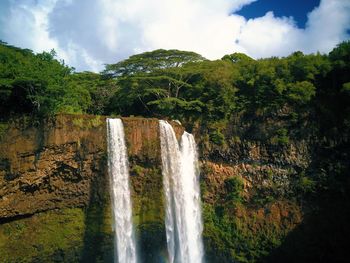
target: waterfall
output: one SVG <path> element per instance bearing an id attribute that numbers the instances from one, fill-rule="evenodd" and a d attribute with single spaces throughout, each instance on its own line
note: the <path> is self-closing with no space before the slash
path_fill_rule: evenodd
<path id="1" fill-rule="evenodd" d="M 130 194 L 129 177 L 129 167 L 126 144 L 125 143 L 124 129 L 122 121 L 119 119 L 107 119 L 108 158 L 108 170 L 110 178 L 112 207 L 113 213 L 113 229 L 115 233 L 115 241 L 114 252 L 115 258 L 114 262 L 123 263 L 137 263 L 133 226 L 132 221 L 132 207 Z"/>
<path id="2" fill-rule="evenodd" d="M 167 244 L 170 263 L 201 263 L 203 260 L 203 253 L 202 232 L 203 228 L 201 214 L 200 197 L 199 178 L 198 159 L 195 142 L 193 136 L 186 132 L 182 135 L 180 146 L 171 125 L 165 121 L 159 121 L 161 143 L 162 165 L 163 181 L 166 203 L 166 212 L 165 217 Z"/>

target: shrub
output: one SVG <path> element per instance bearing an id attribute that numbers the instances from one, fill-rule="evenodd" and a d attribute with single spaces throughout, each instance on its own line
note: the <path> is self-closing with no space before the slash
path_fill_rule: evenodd
<path id="1" fill-rule="evenodd" d="M 236 177 L 231 177 L 225 180 L 225 188 L 227 191 L 228 192 L 227 197 L 227 201 L 241 202 L 242 200 L 242 195 L 244 188 L 244 184 L 243 180 L 239 177 L 235 176 Z"/>
<path id="2" fill-rule="evenodd" d="M 222 145 L 225 143 L 225 138 L 223 134 L 218 130 L 215 131 L 211 133 L 210 134 L 210 141 L 217 145 L 221 146 Z"/>
<path id="3" fill-rule="evenodd" d="M 276 130 L 276 134 L 275 136 L 271 138 L 271 143 L 274 144 L 285 145 L 289 143 L 288 129 L 283 128 Z"/>
<path id="4" fill-rule="evenodd" d="M 297 186 L 298 190 L 305 194 L 305 193 L 309 193 L 314 192 L 316 184 L 316 182 L 310 178 L 304 175 L 306 174 L 302 173 L 297 183 Z"/>

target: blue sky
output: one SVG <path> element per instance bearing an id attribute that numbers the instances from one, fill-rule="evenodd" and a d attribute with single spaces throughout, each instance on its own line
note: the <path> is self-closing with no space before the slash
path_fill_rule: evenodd
<path id="1" fill-rule="evenodd" d="M 13 45 L 31 49 L 36 52 L 48 51 L 54 48 L 57 52 L 60 59 L 64 59 L 67 64 L 79 70 L 101 71 L 106 63 L 115 63 L 133 54 L 160 48 L 187 50 L 196 52 L 210 59 L 220 59 L 223 55 L 238 52 L 242 52 L 254 58 L 260 58 L 274 56 L 286 56 L 297 50 L 307 53 L 321 52 L 326 54 L 342 41 L 349 40 L 350 24 L 350 0 L 178 0 L 10 0 L 0 0 L 0 39 Z"/>
<path id="2" fill-rule="evenodd" d="M 244 7 L 236 13 L 243 16 L 247 19 L 259 17 L 263 16 L 269 11 L 273 11 L 276 16 L 280 17 L 284 16 L 288 17 L 292 16 L 299 27 L 304 28 L 307 21 L 307 14 L 313 10 L 313 9 L 319 5 L 320 0 L 260 0 L 253 3 Z"/>

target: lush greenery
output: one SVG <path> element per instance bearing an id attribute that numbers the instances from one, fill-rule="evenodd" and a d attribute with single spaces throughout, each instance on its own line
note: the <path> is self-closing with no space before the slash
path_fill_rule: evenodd
<path id="1" fill-rule="evenodd" d="M 236 53 L 224 56 L 222 60 L 208 61 L 196 53 L 174 50 L 158 50 L 133 56 L 115 64 L 106 65 L 106 69 L 100 74 L 88 72 L 76 73 L 62 61 L 55 60 L 55 51 L 33 54 L 31 50 L 16 48 L 1 41 L 0 48 L 0 98 L 1 112 L 8 114 L 30 113 L 35 114 L 53 114 L 58 112 L 108 114 L 155 116 L 169 117 L 184 120 L 216 120 L 229 119 L 233 113 L 242 111 L 263 113 L 275 111 L 284 107 L 293 108 L 290 118 L 295 121 L 306 106 L 313 106 L 329 117 L 336 111 L 338 117 L 333 121 L 339 121 L 350 111 L 347 107 L 350 93 L 349 64 L 350 42 L 344 42 L 327 55 L 316 54 L 304 55 L 301 51 L 284 58 L 272 58 L 255 60 L 243 54 Z M 349 123 L 344 121 L 344 126 Z"/>
<path id="2" fill-rule="evenodd" d="M 135 115 L 140 116 L 170 118 L 178 119 L 185 123 L 213 123 L 231 120 L 234 114 L 266 118 L 280 111 L 286 111 L 285 118 L 288 122 L 287 127 L 279 127 L 269 134 L 269 139 L 278 144 L 288 143 L 290 127 L 297 126 L 311 114 L 317 118 L 323 129 L 349 128 L 350 96 L 350 42 L 343 42 L 327 55 L 315 54 L 305 55 L 301 52 L 296 52 L 287 57 L 281 58 L 275 57 L 255 60 L 243 54 L 237 53 L 224 56 L 221 60 L 209 61 L 196 53 L 176 50 L 157 50 L 136 55 L 115 64 L 106 65 L 106 69 L 100 74 L 89 72 L 76 73 L 62 61 L 57 61 L 55 51 L 34 54 L 31 50 L 16 48 L 1 41 L 0 46 L 0 110 L 3 119 L 20 114 L 47 115 L 63 112 L 68 113 L 114 114 L 126 116 Z M 221 132 L 213 128 L 212 141 L 222 144 Z"/>
<path id="3" fill-rule="evenodd" d="M 107 102 L 111 93 L 114 91 L 114 85 L 111 81 L 103 80 L 99 74 L 89 73 L 74 73 L 74 69 L 55 59 L 56 54 L 54 50 L 38 54 L 34 54 L 31 50 L 13 47 L 1 42 L 0 45 L 0 110 L 2 118 L 24 114 L 28 114 L 40 116 L 58 113 L 81 113 L 85 112 L 98 114 L 102 114 L 104 106 Z"/>

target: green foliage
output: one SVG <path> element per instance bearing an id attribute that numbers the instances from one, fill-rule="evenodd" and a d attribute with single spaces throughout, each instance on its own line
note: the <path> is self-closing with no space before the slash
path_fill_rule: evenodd
<path id="1" fill-rule="evenodd" d="M 284 145 L 288 144 L 290 139 L 289 138 L 288 134 L 288 130 L 284 128 L 283 128 L 276 130 L 276 135 L 270 139 L 272 144 L 277 144 Z"/>
<path id="2" fill-rule="evenodd" d="M 90 120 L 90 123 L 91 127 L 95 128 L 100 126 L 104 124 L 103 121 L 102 121 L 100 116 L 97 116 L 93 118 Z"/>
<path id="3" fill-rule="evenodd" d="M 349 95 L 350 95 L 350 82 L 346 82 L 348 83 L 344 83 L 342 86 L 342 87 L 341 91 Z"/>
<path id="4" fill-rule="evenodd" d="M 141 68 L 142 70 L 130 73 L 116 74 L 116 80 L 119 88 L 111 99 L 109 109 L 111 112 L 124 115 L 140 115 L 145 116 L 168 117 L 190 121 L 200 119 L 203 115 L 209 118 L 218 119 L 226 118 L 233 110 L 235 103 L 235 95 L 236 89 L 233 85 L 233 79 L 235 72 L 231 63 L 224 61 L 209 62 L 207 61 L 198 62 L 203 59 L 195 59 L 191 56 L 177 56 L 177 51 L 170 51 L 166 53 L 169 55 L 173 52 L 178 62 L 167 62 L 166 66 L 152 65 L 153 66 L 140 66 L 133 56 L 124 61 L 130 68 Z M 149 53 L 139 54 L 140 63 L 148 63 Z M 140 59 L 146 55 L 148 59 Z M 161 59 L 155 61 L 160 63 Z M 146 67 L 147 70 L 142 69 Z"/>
<path id="5" fill-rule="evenodd" d="M 58 112 L 83 112 L 89 105 L 89 94 L 85 91 L 76 86 L 70 86 L 67 79 L 73 70 L 54 58 L 56 54 L 53 49 L 50 53 L 45 52 L 35 55 L 30 50 L 24 50 L 3 44 L 0 44 L 0 93 L 1 111 L 7 114 L 12 114 L 33 113 L 41 115 L 52 114 Z"/>
<path id="6" fill-rule="evenodd" d="M 39 214 L 27 219 L 18 220 L 0 225 L 0 251 L 2 262 L 31 262 L 38 260 L 49 262 L 55 262 L 57 252 L 63 251 L 65 255 L 61 257 L 61 262 L 71 262 L 79 260 L 80 252 L 83 246 L 84 228 L 84 215 L 82 209 L 67 209 L 54 212 L 48 212 L 44 214 Z"/>
<path id="7" fill-rule="evenodd" d="M 77 117 L 72 120 L 73 125 L 77 128 L 83 129 L 87 129 L 96 128 L 102 125 L 103 123 L 100 116 L 96 116 L 93 118 L 88 118 L 88 119 Z"/>
<path id="8" fill-rule="evenodd" d="M 116 83 L 113 80 L 104 78 L 102 75 L 96 73 L 88 72 L 82 72 L 80 73 L 75 73 L 70 75 L 67 79 L 69 86 L 76 90 L 80 90 L 84 95 L 84 102 L 81 106 L 83 111 L 88 113 L 95 114 L 107 114 L 107 107 L 110 101 L 117 89 Z"/>
<path id="9" fill-rule="evenodd" d="M 206 254 L 206 259 L 210 262 L 221 262 L 225 263 L 234 262 L 261 262 L 262 258 L 269 254 L 272 250 L 280 245 L 288 230 L 279 229 L 273 220 L 269 220 L 258 218 L 256 214 L 252 216 L 238 216 L 229 212 L 231 209 L 229 201 L 225 206 L 219 206 L 207 204 L 203 204 L 203 220 L 205 226 L 203 236 Z M 236 203 L 235 209 L 243 213 L 246 211 L 244 207 L 238 203 Z"/>
<path id="10" fill-rule="evenodd" d="M 193 52 L 174 50 L 157 50 L 134 55 L 123 61 L 113 64 L 106 65 L 106 69 L 100 74 L 89 72 L 74 73 L 72 69 L 55 59 L 55 51 L 34 54 L 30 50 L 13 47 L 1 42 L 0 47 L 0 109 L 4 117 L 16 114 L 48 115 L 58 113 L 82 113 L 127 115 L 179 119 L 185 123 L 202 122 L 203 124 L 222 120 L 230 120 L 234 114 L 240 113 L 263 118 L 269 115 L 276 115 L 282 109 L 288 109 L 289 126 L 298 125 L 307 117 L 305 112 L 318 111 L 323 117 L 320 121 L 321 125 L 349 125 L 348 108 L 350 97 L 343 94 L 348 94 L 350 80 L 349 53 L 349 42 L 343 42 L 327 55 L 316 54 L 306 55 L 301 52 L 296 52 L 287 57 L 255 60 L 244 54 L 238 53 L 224 56 L 222 60 L 210 61 Z M 216 134 L 212 134 L 213 140 L 220 143 L 221 139 Z M 340 118 L 332 118 L 335 111 Z M 340 113 L 342 107 L 346 110 Z"/>
<path id="11" fill-rule="evenodd" d="M 6 133 L 7 130 L 9 126 L 8 123 L 0 123 L 0 141 Z"/>
<path id="12" fill-rule="evenodd" d="M 244 188 L 244 183 L 241 177 L 235 176 L 236 177 L 231 177 L 225 180 L 225 188 L 227 192 L 227 197 L 225 198 L 229 201 L 233 201 L 236 203 L 238 203 L 242 201 L 243 196 L 242 196 Z"/>
<path id="13" fill-rule="evenodd" d="M 132 166 L 131 173 L 136 175 L 139 176 L 143 174 L 144 172 L 144 168 L 141 166 L 135 164 L 135 165 Z"/>
<path id="14" fill-rule="evenodd" d="M 1 111 L 7 114 L 29 113 L 44 114 L 59 112 L 66 105 L 71 103 L 71 101 L 65 101 L 70 97 L 74 97 L 75 93 L 72 93 L 65 80 L 65 79 L 73 70 L 55 59 L 54 60 L 55 53 L 52 49 L 51 53 L 45 52 L 35 55 L 29 50 L 24 50 L 3 44 L 0 44 L 0 91 Z M 79 95 L 74 98 L 80 101 L 84 96 Z"/>
<path id="15" fill-rule="evenodd" d="M 239 88 L 238 93 L 237 108 L 248 113 L 262 116 L 262 117 L 277 113 L 280 109 L 289 109 L 289 118 L 295 120 L 289 124 L 297 123 L 304 114 L 305 108 L 310 106 L 317 95 L 317 91 L 320 87 L 320 79 L 325 78 L 329 73 L 331 67 L 328 57 L 319 54 L 313 55 L 305 55 L 300 52 L 296 52 L 289 56 L 284 58 L 270 58 L 258 60 L 257 61 L 246 59 L 237 60 L 234 64 L 240 71 L 239 77 L 235 79 L 235 85 Z"/>
<path id="16" fill-rule="evenodd" d="M 316 184 L 316 182 L 310 178 L 304 175 L 301 175 L 298 181 L 298 182 L 297 186 L 299 191 L 301 191 L 303 193 L 309 193 L 314 192 Z"/>
<path id="17" fill-rule="evenodd" d="M 163 99 L 157 100 L 147 103 L 148 106 L 153 106 L 152 108 L 157 112 L 163 116 L 167 116 L 174 119 L 179 118 L 185 118 L 188 116 L 199 116 L 201 113 L 204 106 L 204 105 L 201 101 L 197 100 L 193 101 L 186 101 L 181 99 L 175 98 L 165 98 Z"/>
<path id="18" fill-rule="evenodd" d="M 84 119 L 80 118 L 74 118 L 76 119 L 72 119 L 74 120 L 72 121 L 74 126 L 78 128 L 83 128 L 85 127 L 84 123 Z"/>
<path id="19" fill-rule="evenodd" d="M 350 58 L 350 51 L 349 53 L 350 47 L 350 41 L 346 41 L 336 45 L 338 46 L 329 53 L 329 57 L 333 64 L 336 69 L 347 70 L 349 70 L 350 64 L 349 66 Z M 349 76 L 346 77 L 349 78 Z M 344 77 L 346 76 L 341 76 Z"/>
<path id="20" fill-rule="evenodd" d="M 225 55 L 222 59 L 222 60 L 226 60 L 231 62 L 234 63 L 245 61 L 246 62 L 252 62 L 253 60 L 253 59 L 245 54 L 241 53 L 234 53 L 230 55 Z"/>
<path id="21" fill-rule="evenodd" d="M 4 114 L 0 117 L 5 118 L 9 116 L 23 114 L 31 114 L 40 116 L 61 113 L 83 113 L 87 112 L 100 114 L 105 113 L 105 108 L 110 98 L 115 91 L 115 84 L 110 80 L 105 80 L 98 74 L 86 72 L 73 74 L 73 68 L 70 68 L 63 63 L 55 59 L 56 53 L 54 50 L 37 54 L 33 54 L 31 50 L 25 50 L 0 43 L 0 111 Z"/>
<path id="22" fill-rule="evenodd" d="M 202 112 L 202 119 L 210 121 L 219 120 L 225 120 L 229 118 L 236 108 L 236 96 L 237 88 L 234 84 L 234 79 L 237 78 L 239 73 L 232 63 L 225 61 L 216 61 L 208 62 L 206 61 L 199 64 L 192 65 L 193 69 L 191 71 L 195 72 L 191 79 L 191 83 L 194 89 L 188 89 L 184 95 L 184 97 L 191 100 L 196 98 L 203 102 L 205 106 Z"/>
<path id="23" fill-rule="evenodd" d="M 221 146 L 224 145 L 225 141 L 225 136 L 218 130 L 214 130 L 216 131 L 211 132 L 209 136 L 211 142 L 212 142 L 217 145 Z"/>
<path id="24" fill-rule="evenodd" d="M 153 72 L 156 70 L 160 70 L 169 68 L 180 67 L 186 63 L 206 60 L 201 56 L 193 52 L 174 50 L 167 50 L 159 49 L 157 50 L 140 54 L 134 55 L 125 60 L 122 61 L 115 64 L 108 64 L 103 74 L 107 77 L 113 76 L 114 77 L 124 76 L 128 76 L 140 73 L 148 73 Z"/>
<path id="25" fill-rule="evenodd" d="M 56 211 L 51 211 L 36 214 L 28 218 L 21 219 L 6 223 L 0 224 L 0 246 L 1 262 L 96 262 L 105 262 L 112 259 L 113 233 L 111 227 L 111 211 L 102 211 L 103 209 L 97 206 L 90 206 L 87 212 L 80 208 L 61 209 Z M 109 257 L 108 260 L 103 261 L 103 257 Z"/>
<path id="26" fill-rule="evenodd" d="M 303 81 L 301 82 L 297 82 L 293 84 L 289 84 L 288 87 L 288 93 L 287 95 L 289 99 L 293 102 L 300 104 L 304 104 L 310 101 L 312 97 L 316 94 L 315 90 L 315 86 L 311 83 L 307 81 Z"/>

